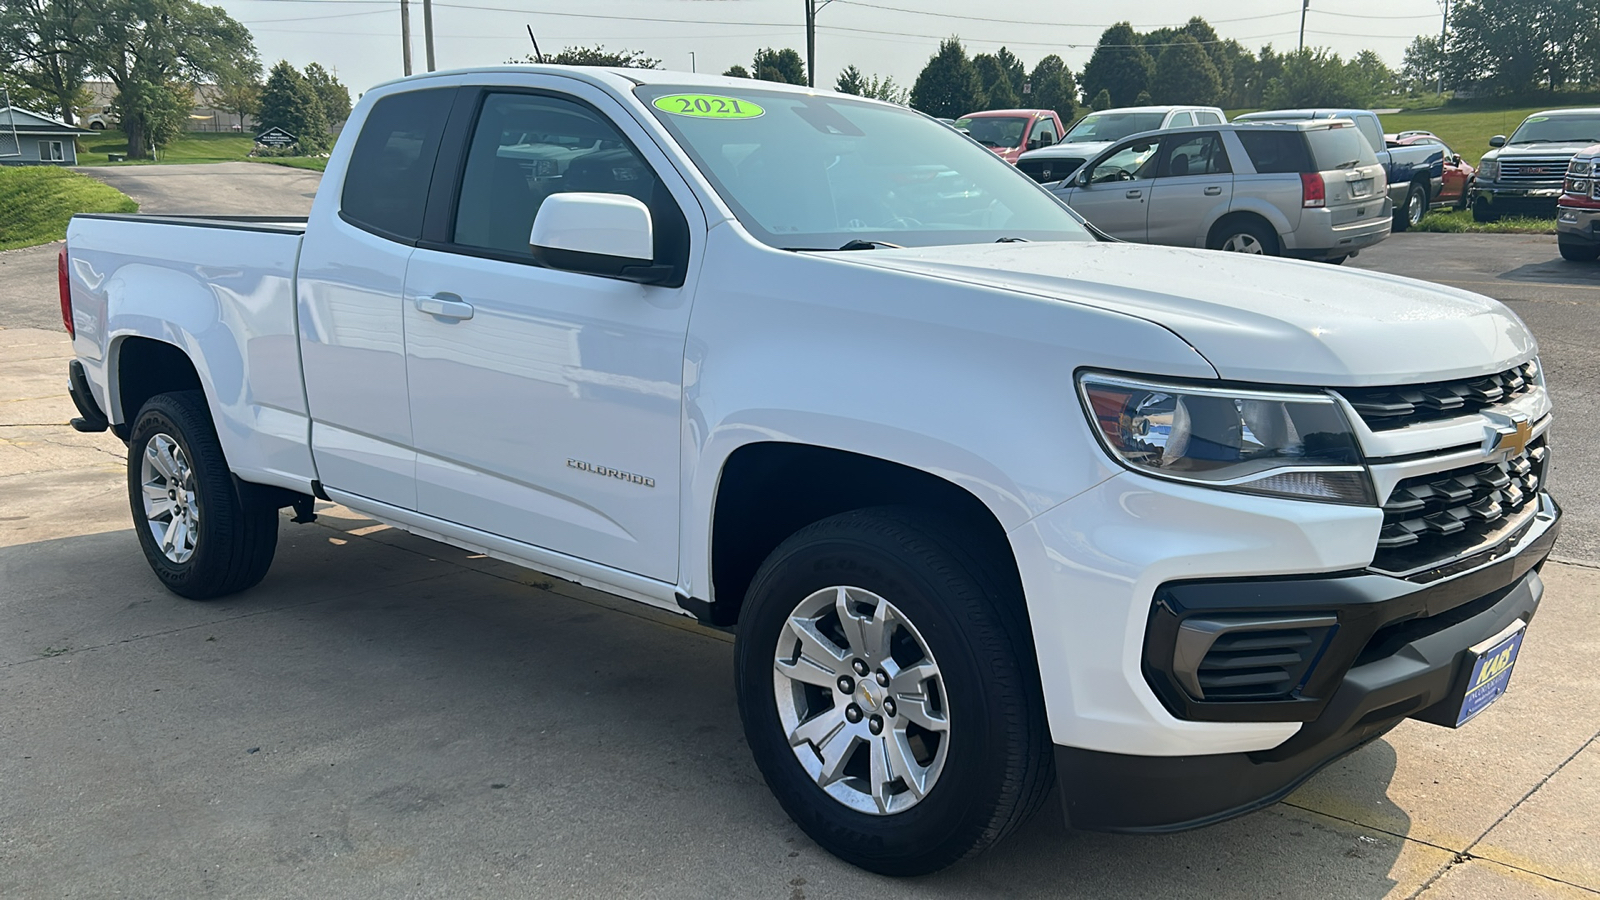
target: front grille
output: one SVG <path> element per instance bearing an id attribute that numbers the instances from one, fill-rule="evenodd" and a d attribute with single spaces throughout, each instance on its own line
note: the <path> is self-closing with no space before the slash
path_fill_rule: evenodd
<path id="1" fill-rule="evenodd" d="M 1398 387 L 1343 389 L 1339 391 L 1373 431 L 1395 429 L 1419 422 L 1469 415 L 1487 407 L 1503 403 L 1532 390 L 1537 382 L 1537 363 L 1531 362 L 1496 374 L 1446 382 Z"/>
<path id="2" fill-rule="evenodd" d="M 1229 701 L 1285 699 L 1300 686 L 1325 641 L 1329 628 L 1324 627 L 1234 632 L 1220 636 L 1205 655 L 1196 672 L 1196 680 L 1206 701 Z"/>
<path id="3" fill-rule="evenodd" d="M 1407 479 L 1398 483 L 1383 506 L 1384 520 L 1372 569 L 1398 574 L 1427 568 L 1492 545 L 1524 524 L 1537 508 L 1537 493 L 1545 478 L 1548 450 L 1543 437 L 1531 442 L 1523 454 L 1499 463 L 1483 463 Z"/>
<path id="4" fill-rule="evenodd" d="M 1055 157 L 1057 158 L 1027 159 L 1020 160 L 1017 164 L 1018 169 L 1040 183 L 1051 183 L 1068 177 L 1082 165 L 1083 159 L 1077 158 Z"/>
<path id="5" fill-rule="evenodd" d="M 1560 183 L 1565 176 L 1569 162 L 1567 158 L 1553 157 L 1551 158 L 1528 158 L 1501 162 L 1498 181 L 1504 183 Z"/>

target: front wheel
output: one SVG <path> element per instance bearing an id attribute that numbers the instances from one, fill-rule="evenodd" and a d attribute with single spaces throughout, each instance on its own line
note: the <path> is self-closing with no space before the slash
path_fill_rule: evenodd
<path id="1" fill-rule="evenodd" d="M 781 544 L 760 568 L 746 597 L 736 649 L 736 682 L 747 741 L 771 790 L 791 817 L 818 844 L 849 863 L 883 874 L 904 876 L 930 873 L 984 849 L 1005 836 L 1037 809 L 1050 786 L 1051 750 L 1021 597 L 951 524 L 906 510 L 886 508 L 845 513 L 808 526 Z"/>
<path id="2" fill-rule="evenodd" d="M 276 508 L 250 501 L 235 486 L 201 391 L 185 391 L 158 395 L 150 399 L 136 416 L 130 438 L 127 474 L 130 504 L 141 547 L 154 573 L 167 589 L 190 599 L 207 600 L 244 590 L 263 579 L 275 553 L 278 519 Z"/>
<path id="3" fill-rule="evenodd" d="M 1395 212 L 1393 226 L 1394 232 L 1403 232 L 1418 225 L 1427 213 L 1429 207 L 1428 188 L 1420 182 L 1413 182 L 1410 186 L 1403 206 Z"/>

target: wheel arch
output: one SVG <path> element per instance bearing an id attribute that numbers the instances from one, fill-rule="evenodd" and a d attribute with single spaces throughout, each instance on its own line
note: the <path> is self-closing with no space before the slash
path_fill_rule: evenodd
<path id="1" fill-rule="evenodd" d="M 873 456 L 811 444 L 761 440 L 740 446 L 726 458 L 718 475 L 712 510 L 710 550 L 711 601 L 696 613 L 722 626 L 736 623 L 749 586 L 760 564 L 788 537 L 808 524 L 851 510 L 885 506 L 913 507 L 938 514 L 963 526 L 1002 579 L 1022 598 L 1021 578 L 1013 550 L 999 518 L 977 495 L 952 481 L 925 470 Z"/>
<path id="2" fill-rule="evenodd" d="M 108 390 L 111 407 L 108 411 L 121 438 L 127 439 L 134 418 L 149 399 L 157 394 L 187 390 L 206 390 L 198 370 L 185 350 L 172 343 L 145 336 L 127 335 L 116 338 L 109 349 Z"/>

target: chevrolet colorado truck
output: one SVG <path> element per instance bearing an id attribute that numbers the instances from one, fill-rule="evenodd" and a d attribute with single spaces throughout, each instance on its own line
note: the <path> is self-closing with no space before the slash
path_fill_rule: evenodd
<path id="1" fill-rule="evenodd" d="M 60 263 L 62 313 L 76 352 L 68 373 L 82 431 L 110 429 L 128 443 L 127 489 L 138 542 L 161 584 L 198 601 L 250 588 L 267 573 L 285 507 L 303 522 L 323 497 L 400 528 L 735 630 L 737 703 L 754 760 L 783 808 L 824 848 L 868 870 L 903 875 L 929 872 L 993 845 L 1055 793 L 1075 828 L 1149 833 L 1204 825 L 1270 805 L 1316 771 L 1410 717 L 1454 728 L 1502 694 L 1544 590 L 1538 573 L 1557 535 L 1559 510 L 1546 491 L 1552 409 L 1533 335 L 1499 302 L 1455 289 L 1311 263 L 1105 241 L 1040 185 L 967 137 L 909 109 L 824 91 L 662 71 L 524 66 L 423 74 L 367 91 L 335 146 L 309 217 L 302 221 L 85 215 L 73 218 Z"/>

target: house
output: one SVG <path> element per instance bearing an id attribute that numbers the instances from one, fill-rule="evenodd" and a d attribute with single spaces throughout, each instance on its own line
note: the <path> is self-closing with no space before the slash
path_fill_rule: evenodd
<path id="1" fill-rule="evenodd" d="M 38 113 L 12 106 L 0 107 L 0 165 L 56 165 L 71 166 L 77 164 L 75 137 L 93 134 L 86 130 L 67 125 L 63 122 Z"/>

